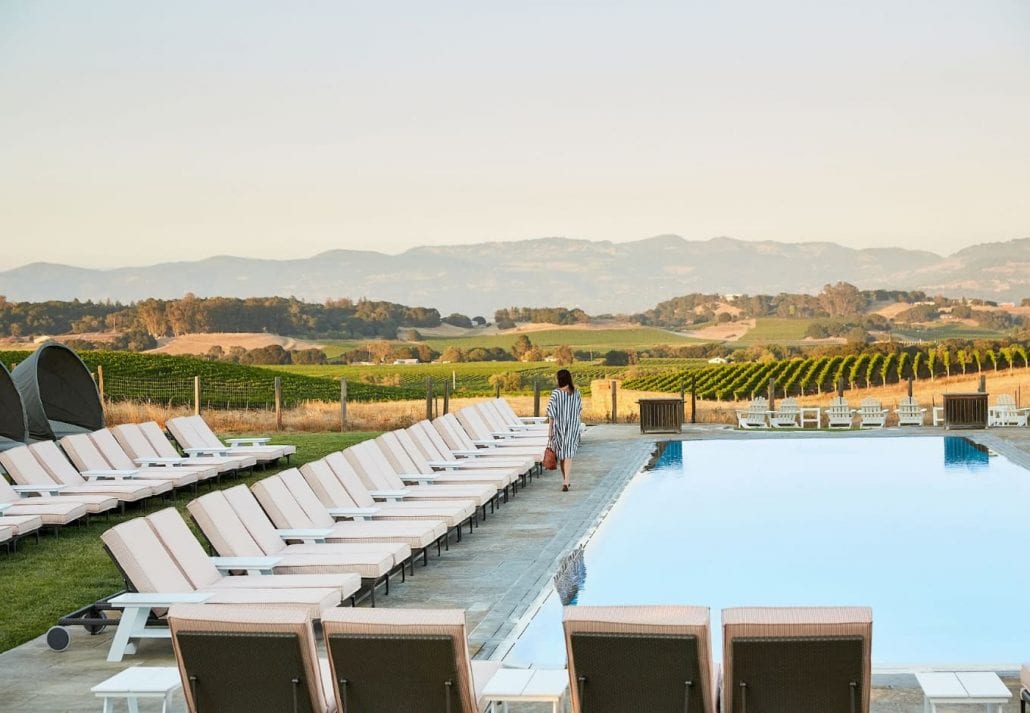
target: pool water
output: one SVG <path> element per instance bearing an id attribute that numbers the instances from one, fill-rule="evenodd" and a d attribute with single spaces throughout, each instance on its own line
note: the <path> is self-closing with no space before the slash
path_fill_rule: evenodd
<path id="1" fill-rule="evenodd" d="M 566 662 L 561 627 L 562 597 L 570 604 L 688 604 L 710 606 L 716 659 L 721 656 L 720 609 L 737 606 L 871 606 L 873 610 L 873 660 L 880 665 L 935 664 L 1013 664 L 1027 659 L 1030 636 L 1030 568 L 1024 564 L 1030 533 L 1030 472 L 961 438 L 906 438 L 669 442 L 655 467 L 636 476 L 588 541 L 581 561 L 571 560 L 560 580 L 561 595 L 554 589 L 506 656 L 508 664 L 558 668 Z"/>

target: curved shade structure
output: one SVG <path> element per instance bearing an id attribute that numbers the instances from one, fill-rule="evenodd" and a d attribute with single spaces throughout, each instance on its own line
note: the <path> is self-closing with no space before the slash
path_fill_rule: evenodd
<path id="1" fill-rule="evenodd" d="M 0 451 L 25 443 L 29 439 L 26 415 L 20 394 L 12 379 L 11 374 L 4 365 L 0 364 Z"/>
<path id="2" fill-rule="evenodd" d="M 73 350 L 57 342 L 46 342 L 14 369 L 11 376 L 21 396 L 28 422 L 29 436 L 34 439 L 50 440 L 73 434 L 93 431 L 104 427 L 104 416 L 98 390 L 87 367 Z"/>

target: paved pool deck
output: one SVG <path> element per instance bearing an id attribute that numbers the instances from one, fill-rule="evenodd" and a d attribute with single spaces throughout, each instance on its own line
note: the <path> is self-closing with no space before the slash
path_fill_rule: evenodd
<path id="1" fill-rule="evenodd" d="M 551 472 L 537 479 L 469 536 L 423 568 L 416 566 L 416 575 L 378 600 L 381 607 L 462 607 L 467 613 L 472 650 L 477 659 L 502 656 L 511 635 L 551 578 L 563 554 L 573 548 L 612 504 L 631 477 L 655 455 L 657 442 L 678 436 L 642 436 L 636 424 L 590 426 L 574 466 L 571 492 L 560 492 L 560 476 Z M 131 665 L 174 665 L 168 640 L 143 640 L 137 654 L 117 663 L 105 662 L 114 629 L 92 636 L 79 628 L 71 630 L 72 644 L 66 652 L 56 653 L 47 649 L 41 637 L 0 655 L 0 711 L 99 711 L 102 703 L 89 692 L 91 686 Z M 706 439 L 869 438 L 945 435 L 940 428 L 894 429 L 858 432 L 796 431 L 740 431 L 721 425 L 686 425 L 679 438 L 686 441 Z M 919 713 L 923 700 L 911 674 L 877 675 L 872 703 L 873 713 Z M 1030 469 L 1030 428 L 958 432 Z M 1015 713 L 1018 706 L 1018 681 L 1008 676 L 1005 680 L 1016 694 L 1004 713 Z M 512 710 L 549 710 L 549 706 L 512 706 Z M 186 710 L 180 695 L 174 701 L 173 711 Z M 143 703 L 141 711 L 160 709 Z"/>

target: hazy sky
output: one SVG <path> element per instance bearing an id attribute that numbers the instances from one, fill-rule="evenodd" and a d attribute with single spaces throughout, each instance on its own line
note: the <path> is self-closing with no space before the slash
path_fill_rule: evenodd
<path id="1" fill-rule="evenodd" d="M 749 240 L 834 241 L 857 247 L 902 246 L 948 253 L 974 243 L 1030 236 L 1030 3 L 1026 0 L 769 0 L 654 2 L 615 1 L 205 2 L 0 0 L 0 270 L 38 260 L 94 266 L 135 264 L 227 254 L 298 258 L 340 247 L 398 252 L 413 246 L 557 236 L 625 241 L 671 232 L 696 241 L 722 235 Z"/>

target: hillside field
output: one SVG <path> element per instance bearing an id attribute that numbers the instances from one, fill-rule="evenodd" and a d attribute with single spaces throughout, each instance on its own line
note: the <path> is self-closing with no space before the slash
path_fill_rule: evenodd
<path id="1" fill-rule="evenodd" d="M 531 331 L 510 331 L 498 334 L 445 338 L 432 338 L 424 340 L 431 348 L 440 351 L 452 346 L 466 349 L 476 347 L 488 348 L 495 347 L 510 349 L 518 337 L 526 335 L 535 346 L 550 347 L 566 345 L 578 350 L 591 350 L 602 352 L 614 349 L 643 349 L 657 345 L 698 343 L 702 341 L 666 330 L 650 327 L 632 327 L 628 328 L 556 328 Z"/>

